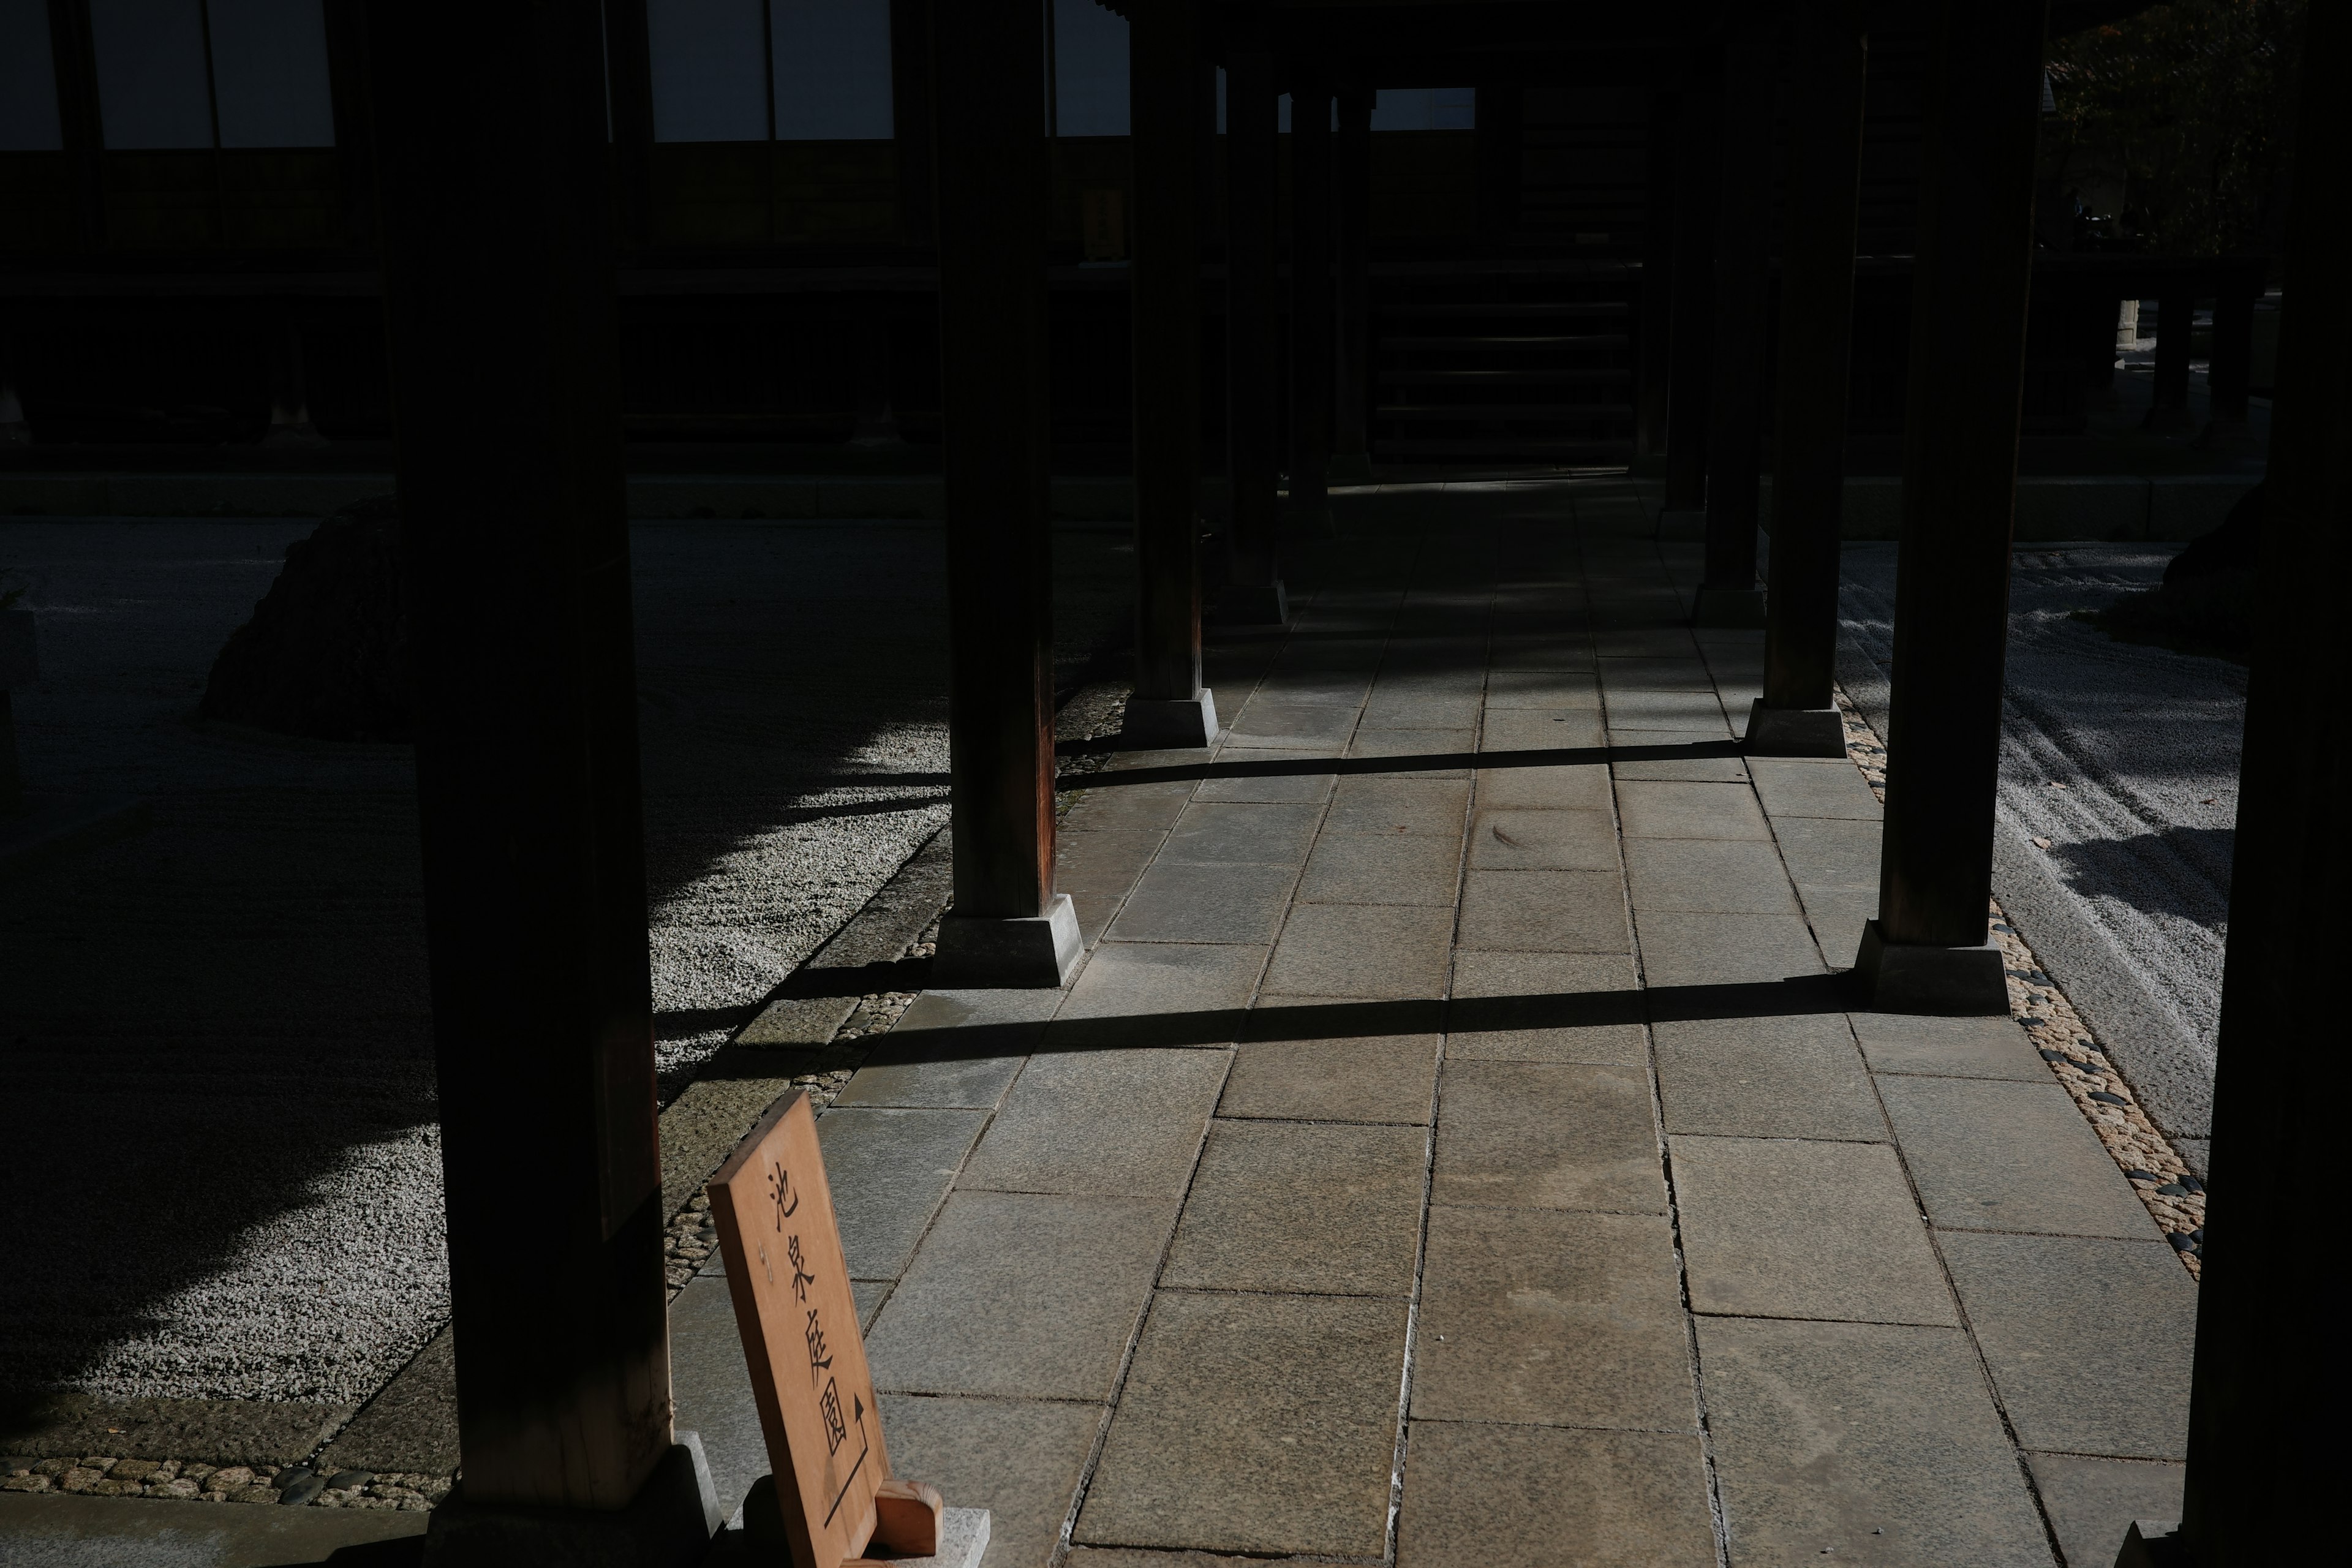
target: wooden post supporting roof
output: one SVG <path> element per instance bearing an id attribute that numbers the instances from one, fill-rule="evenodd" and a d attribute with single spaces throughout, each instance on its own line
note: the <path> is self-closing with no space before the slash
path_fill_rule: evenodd
<path id="1" fill-rule="evenodd" d="M 1866 926 L 1856 969 L 1879 1007 L 2005 1014 L 2009 1006 L 2001 957 L 1987 937 L 2025 333 L 2033 240 L 2032 224 L 2047 0 L 1942 0 L 1931 16 L 1923 134 L 1923 176 L 1912 327 L 1879 916 Z"/>
<path id="2" fill-rule="evenodd" d="M 1218 732 L 1213 697 L 1202 684 L 1199 538 L 1201 94 L 1199 9 L 1194 0 L 1151 0 L 1132 9 L 1129 58 L 1134 209 L 1130 270 L 1138 596 L 1136 685 L 1125 713 L 1125 734 L 1141 744 L 1183 747 L 1206 746 Z"/>
<path id="3" fill-rule="evenodd" d="M 1294 74 L 1292 112 L 1289 517 L 1293 525 L 1310 536 L 1327 536 L 1332 531 L 1328 492 L 1331 431 L 1334 338 L 1331 90 L 1325 64 L 1311 58 L 1301 61 Z"/>
<path id="4" fill-rule="evenodd" d="M 1227 395 L 1230 508 L 1226 543 L 1227 581 L 1216 601 L 1219 619 L 1242 624 L 1277 624 L 1287 619 L 1276 547 L 1276 487 L 1280 452 L 1276 397 L 1276 232 L 1278 141 L 1278 96 L 1272 49 L 1262 14 L 1248 10 L 1229 13 L 1226 110 Z"/>
<path id="5" fill-rule="evenodd" d="M 1713 353 L 1711 346 L 1720 127 L 1719 74 L 1716 51 L 1703 51 L 1686 68 L 1691 89 L 1680 97 L 1680 132 L 1675 144 L 1670 372 L 1664 508 L 1669 512 L 1696 513 L 1706 502 L 1706 431 Z"/>
<path id="6" fill-rule="evenodd" d="M 416 778 L 447 1215 L 462 1483 L 432 1521 L 428 1562 L 591 1561 L 590 1542 L 635 1540 L 635 1562 L 698 1562 L 717 1522 L 693 1453 L 672 1441 L 648 953 L 603 45 L 595 8 L 546 5 L 489 8 L 423 0 L 373 10 L 373 100 L 380 128 L 389 355 L 398 435 L 398 482 L 417 702 Z"/>
<path id="7" fill-rule="evenodd" d="M 950 760 L 954 871 L 954 910 L 942 923 L 936 963 L 942 984 L 1054 985 L 1068 976 L 1080 953 L 1070 900 L 1053 891 L 1055 831 L 1047 305 L 1048 154 L 1040 107 L 1045 96 L 1043 14 L 1032 0 L 968 0 L 933 9 L 935 155 L 950 660 Z"/>
<path id="8" fill-rule="evenodd" d="M 1678 136 L 1679 99 L 1674 92 L 1662 89 L 1650 94 L 1645 154 L 1646 205 L 1636 333 L 1636 353 L 1634 468 L 1638 472 L 1658 472 L 1667 457 L 1668 394 L 1671 384 L 1675 172 L 1675 160 Z"/>
<path id="9" fill-rule="evenodd" d="M 1775 426 L 1775 487 L 1763 694 L 1752 708 L 1745 742 L 1759 754 L 1843 757 L 1843 725 L 1832 698 L 1858 208 L 1867 52 L 1861 0 L 1799 0 L 1793 15 L 1787 120 L 1786 205 Z"/>
<path id="10" fill-rule="evenodd" d="M 1343 484 L 1370 482 L 1369 429 L 1370 396 L 1370 268 L 1369 258 L 1370 189 L 1370 126 L 1375 94 L 1370 87 L 1344 87 L 1337 95 L 1338 125 L 1333 159 L 1338 315 L 1337 377 L 1330 479 Z"/>
<path id="11" fill-rule="evenodd" d="M 1744 27 L 1730 35 L 1723 53 L 1712 337 L 1713 365 L 1707 421 L 1705 568 L 1694 607 L 1694 623 L 1701 626 L 1753 627 L 1763 625 L 1763 596 L 1757 584 L 1759 471 L 1767 338 L 1770 303 L 1769 281 L 1773 131 L 1778 39 L 1772 29 Z"/>
<path id="12" fill-rule="evenodd" d="M 2249 680 L 2214 1102 L 2212 1164 L 2190 1408 L 2183 1535 L 2193 1568 L 2253 1568 L 2340 1560 L 2346 1550 L 2336 1423 L 2345 1369 L 2340 1259 L 2324 1239 L 2333 1231 L 2342 1135 L 2337 1110 L 2352 1089 L 2343 1048 L 2342 977 L 2352 943 L 2352 838 L 2345 809 L 2352 793 L 2352 746 L 2333 713 L 2352 671 L 2336 603 L 2352 563 L 2352 326 L 2340 302 L 2352 281 L 2352 216 L 2341 197 L 2352 177 L 2352 104 L 2334 85 L 2352 65 L 2352 11 L 2325 5 L 2309 11 L 2259 574 L 2262 616 Z"/>

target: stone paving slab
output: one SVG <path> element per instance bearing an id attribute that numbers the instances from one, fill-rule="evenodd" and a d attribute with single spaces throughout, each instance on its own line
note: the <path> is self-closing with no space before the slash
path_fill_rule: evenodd
<path id="1" fill-rule="evenodd" d="M 1102 1048 L 1032 1057 L 963 1169 L 959 1184 L 963 1189 L 1173 1198 L 1181 1194 L 1231 1061 L 1227 1052 L 1179 1047 Z"/>
<path id="2" fill-rule="evenodd" d="M 2014 1231 L 2155 1240 L 2158 1233 L 2147 1210 L 2063 1089 L 2056 1084 L 1883 1075 L 1878 1086 L 1931 1221 L 1939 1229 Z"/>
<path id="3" fill-rule="evenodd" d="M 1894 1568 L 2048 1568 L 2051 1559 L 2042 1527 L 1965 1333 L 1956 1329 L 1702 1318 L 1697 1324 L 1702 1375 L 1733 1565 L 1774 1568 L 1828 1559 Z"/>
<path id="4" fill-rule="evenodd" d="M 1294 866 L 1283 864 L 1193 864 L 1160 860 L 1145 872 L 1105 933 L 1110 941 L 1260 944 L 1273 941 L 1298 872 Z M 1275 810 L 1279 807 L 1235 807 L 1245 810 Z"/>
<path id="5" fill-rule="evenodd" d="M 1507 752 L 1570 750 L 1588 751 L 1604 744 L 1604 726 L 1599 714 L 1578 710 L 1502 709 L 1487 714 L 1480 734 L 1480 752 Z"/>
<path id="6" fill-rule="evenodd" d="M 1563 1564 L 1638 1564 L 1644 1568 L 1705 1568 L 1717 1561 L 1698 1441 L 1681 1434 L 1578 1431 L 1542 1426 L 1414 1421 L 1407 1457 L 1403 1506 L 1399 1518 L 1398 1568 L 1559 1568 Z"/>
<path id="7" fill-rule="evenodd" d="M 987 1121 L 987 1112 L 974 1110 L 907 1110 L 854 1107 L 830 1110 L 819 1121 L 820 1145 L 851 1275 L 860 1279 L 892 1279 L 901 1274 Z"/>
<path id="8" fill-rule="evenodd" d="M 1223 1117 L 1426 1126 L 1431 1120 L 1441 1037 L 1435 1033 L 1300 1039 L 1244 1039 L 1238 1047 L 1216 1114 Z M 1340 1004 L 1342 999 L 1296 999 L 1307 1006 Z"/>
<path id="9" fill-rule="evenodd" d="M 2027 1457 L 2032 1477 L 2062 1552 L 2064 1568 L 2111 1568 L 2130 1525 L 2137 1520 L 2177 1520 L 2181 1516 L 2185 1467 L 2178 1464 L 2096 1458 L 2063 1455 L 2032 1454 Z"/>
<path id="10" fill-rule="evenodd" d="M 1448 1059 L 1646 1065 L 1650 1046 L 1642 1030 L 1638 981 L 1631 956 L 1617 954 L 1462 952 L 1457 955 L 1452 1001 L 1446 1008 Z"/>
<path id="11" fill-rule="evenodd" d="M 1457 841 L 1444 837 L 1394 835 L 1334 835 L 1322 839 L 1307 858 L 1297 897 L 1307 902 L 1440 906 L 1451 910 L 1456 898 L 1461 858 Z"/>
<path id="12" fill-rule="evenodd" d="M 1168 837 L 1160 863 L 1223 865 L 1243 863 L 1295 866 L 1305 855 L 1324 814 L 1318 805 L 1228 804 L 1196 801 L 1189 805 Z"/>
<path id="13" fill-rule="evenodd" d="M 1631 947 L 1624 916 L 1624 880 L 1616 870 L 1473 870 L 1465 873 L 1459 942 L 1465 949 L 1549 952 L 1623 952 Z"/>
<path id="14" fill-rule="evenodd" d="M 1774 914 L 1798 914 L 1799 905 L 1780 854 L 1769 843 L 1695 839 L 1628 838 L 1624 846 L 1626 873 L 1635 910 Z"/>
<path id="15" fill-rule="evenodd" d="M 1162 1291 L 1156 1297 L 1073 1537 L 1077 1543 L 1380 1558 L 1384 1553 L 1406 1325 L 1406 1303 L 1371 1299 Z"/>
<path id="16" fill-rule="evenodd" d="M 1879 822 L 1885 810 L 1858 768 L 1843 758 L 1802 759 L 1758 757 L 1748 760 L 1751 776 L 1766 813 L 1777 822 L 1783 818 L 1830 819 Z"/>
<path id="17" fill-rule="evenodd" d="M 1664 1211 L 1664 1197 L 1647 1073 L 1619 1067 L 1478 1061 L 1448 1063 L 1443 1070 L 1433 1191 L 1434 1202 L 1475 1205 L 1655 1213 Z"/>
<path id="18" fill-rule="evenodd" d="M 1653 988 L 1768 984 L 1827 972 L 1808 925 L 1801 915 L 1637 910 L 1635 917 L 1645 983 Z"/>
<path id="19" fill-rule="evenodd" d="M 1414 1419 L 1695 1431 L 1696 1405 L 1673 1235 L 1663 1215 L 1438 1206 L 1431 1208 L 1412 1402 Z"/>
<path id="20" fill-rule="evenodd" d="M 1942 1239 L 1944 1254 L 2011 1424 L 2026 1448 L 2158 1460 L 2185 1458 L 2197 1303 L 2197 1288 L 2163 1242 L 1952 1233 Z"/>
<path id="21" fill-rule="evenodd" d="M 1842 1014 L 1800 1014 L 1775 1017 L 1663 1020 L 1652 1026 L 1665 1126 L 1670 1132 L 1766 1138 L 1884 1141 L 1889 1134 L 1864 1064 Z"/>
<path id="22" fill-rule="evenodd" d="M 1822 818 L 1783 817 L 1774 821 L 1774 833 L 1790 880 L 1804 888 L 1878 889 L 1879 856 L 1882 827 L 1876 821 Z"/>
<path id="23" fill-rule="evenodd" d="M 1681 1137 L 1671 1139 L 1677 1203 L 1688 1260 L 1691 1303 L 1698 1312 L 1730 1316 L 1956 1325 L 1960 1321 L 1895 1152 L 1885 1143 Z"/>
<path id="24" fill-rule="evenodd" d="M 1620 854 L 1615 825 L 1608 812 L 1596 810 L 1496 810 L 1479 811 L 1472 827 L 1468 864 L 1475 869 L 1533 869 L 1614 871 L 1620 865 Z"/>
<path id="25" fill-rule="evenodd" d="M 1773 837 L 1752 791 L 1727 784 L 1622 780 L 1617 788 L 1618 805 L 1626 838 L 1734 839 L 1769 844 Z"/>
<path id="26" fill-rule="evenodd" d="M 1482 809 L 1609 812 L 1612 808 L 1610 768 L 1596 760 L 1569 764 L 1527 764 L 1481 767 L 1476 775 L 1477 797 Z"/>
<path id="27" fill-rule="evenodd" d="M 1043 1038 L 1058 1049 L 1152 1044 L 1223 1046 L 1236 1037 L 1270 953 L 1269 946 L 1112 942 L 1097 947 L 1068 993 L 1032 992 L 1061 1005 Z"/>
<path id="28" fill-rule="evenodd" d="M 1310 1125 L 1293 1121 L 1218 1121 L 1212 1126 L 1160 1280 L 1163 1289 L 1263 1291 L 1408 1297 L 1413 1286 L 1418 1224 L 1428 1163 L 1428 1135 L 1424 1127 Z"/>
<path id="29" fill-rule="evenodd" d="M 1302 749 L 1273 750 L 1227 744 L 1217 751 L 1217 765 L 1236 770 L 1234 773 L 1208 777 L 1201 783 L 1193 797 L 1196 802 L 1309 805 L 1328 802 L 1338 785 L 1338 773 L 1313 772 L 1307 759 L 1325 752 Z M 1338 755 L 1337 745 L 1328 749 L 1328 755 Z"/>
<path id="30" fill-rule="evenodd" d="M 895 1475 L 937 1487 L 951 1507 L 987 1509 L 992 1515 L 990 1542 L 981 1568 L 1034 1568 L 1047 1562 L 1056 1544 L 1104 1418 L 1101 1405 L 1027 1399 L 918 1397 L 884 1392 L 878 1397 Z"/>
<path id="31" fill-rule="evenodd" d="M 2038 1084 L 2048 1082 L 2049 1071 L 2023 1029 L 2011 1017 L 1945 1018 L 1858 1012 L 1850 1018 L 1862 1049 L 1874 1072 L 1949 1077 L 2002 1079 Z"/>
<path id="32" fill-rule="evenodd" d="M 955 1194 L 914 1263 L 882 1309 L 866 1341 L 877 1387 L 887 1392 L 1108 1401 L 1176 1215 L 1173 1200 L 983 1192 Z"/>
<path id="33" fill-rule="evenodd" d="M 1471 789 L 1465 783 L 1436 779 L 1379 779 L 1351 773 L 1339 782 L 1324 828 L 1324 836 L 1345 834 L 1388 835 L 1428 835 L 1459 840 L 1464 831 Z"/>
<path id="34" fill-rule="evenodd" d="M 1433 998 L 1443 994 L 1454 915 L 1451 908 L 1304 903 L 1294 909 L 1276 944 L 1263 989 L 1270 995 L 1371 998 Z"/>

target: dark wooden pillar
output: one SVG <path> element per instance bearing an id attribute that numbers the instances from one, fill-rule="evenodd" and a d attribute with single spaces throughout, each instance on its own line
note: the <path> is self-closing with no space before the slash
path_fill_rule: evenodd
<path id="1" fill-rule="evenodd" d="M 647 0 L 606 0 L 604 9 L 607 58 L 612 144 L 622 246 L 641 248 L 655 243 L 652 211 L 652 154 L 654 126 Z"/>
<path id="2" fill-rule="evenodd" d="M 1521 221 L 1524 141 L 1524 89 L 1516 83 L 1485 83 L 1475 88 L 1474 129 L 1479 226 L 1486 234 L 1498 236 L 1516 232 Z"/>
<path id="3" fill-rule="evenodd" d="M 2225 268 L 2216 290 L 2209 378 L 2210 406 L 2208 422 L 2196 441 L 2199 447 L 2220 454 L 2250 455 L 2260 449 L 2247 425 L 2252 368 L 2252 338 L 2255 310 L 2263 285 L 2264 270 L 2260 262 L 2232 265 Z"/>
<path id="4" fill-rule="evenodd" d="M 1333 449 L 1330 476 L 1336 483 L 1368 483 L 1370 479 L 1369 439 L 1371 349 L 1369 255 L 1370 190 L 1370 122 L 1375 96 L 1371 88 L 1349 87 L 1338 92 L 1338 127 L 1333 159 L 1337 260 L 1338 341 Z"/>
<path id="5" fill-rule="evenodd" d="M 417 710 L 416 777 L 442 1134 L 463 1481 L 432 1521 L 428 1562 L 589 1561 L 588 1537 L 651 1527 L 666 1546 L 642 1561 L 698 1561 L 709 1540 L 692 1452 L 672 1443 L 648 956 L 603 47 L 595 8 L 549 5 L 494 7 L 421 0 L 372 9 L 371 64 L 381 163 L 388 342 Z"/>
<path id="6" fill-rule="evenodd" d="M 1753 706 L 1746 738 L 1748 749 L 1761 755 L 1844 756 L 1843 724 L 1832 700 L 1855 254 L 1867 49 L 1862 0 L 1800 0 L 1792 14 L 1775 437 L 1775 469 L 1764 692 Z"/>
<path id="7" fill-rule="evenodd" d="M 1261 14 L 1249 10 L 1230 12 L 1225 142 L 1227 214 L 1227 399 L 1230 501 L 1225 586 L 1217 598 L 1218 619 L 1239 624 L 1277 624 L 1287 619 L 1276 548 L 1276 511 L 1280 447 L 1276 398 L 1276 245 L 1279 99 L 1273 55 Z"/>
<path id="8" fill-rule="evenodd" d="M 1138 596 L 1136 684 L 1125 713 L 1125 733 L 1140 743 L 1160 746 L 1206 746 L 1218 731 L 1213 698 L 1202 685 L 1199 485 L 1200 448 L 1200 19 L 1196 0 L 1156 0 L 1133 8 L 1129 38 L 1131 138 L 1134 202 L 1130 266 Z"/>
<path id="9" fill-rule="evenodd" d="M 1942 0 L 1929 15 L 1917 260 L 1915 277 L 1892 689 L 1890 749 L 1879 916 L 1866 927 L 1856 967 L 1879 1006 L 2005 1014 L 2009 1008 L 2000 955 L 1987 941 L 2018 442 L 2032 246 L 2032 224 L 2047 0 Z"/>
<path id="10" fill-rule="evenodd" d="M 2195 284 L 2185 276 L 2164 286 L 2158 296 L 2158 338 L 2152 407 L 2143 422 L 2143 427 L 2158 434 L 2179 434 L 2196 428 L 2188 402 L 2190 371 L 2190 344 L 2196 300 Z"/>
<path id="11" fill-rule="evenodd" d="M 1328 490 L 1331 438 L 1335 309 L 1332 281 L 1333 245 L 1331 89 L 1320 61 L 1300 60 L 1294 76 L 1292 113 L 1289 512 L 1292 525 L 1309 536 L 1327 536 L 1332 531 Z"/>
<path id="12" fill-rule="evenodd" d="M 940 262 L 941 379 L 950 649 L 950 759 L 955 905 L 942 925 L 936 962 L 944 984 L 1055 985 L 1075 967 L 1079 947 L 1068 898 L 1053 892 L 1055 832 L 1047 310 L 1048 151 L 1039 107 L 1045 96 L 1044 12 L 1025 0 L 968 0 L 933 11 L 936 215 Z"/>
<path id="13" fill-rule="evenodd" d="M 1666 459 L 1672 335 L 1675 225 L 1675 159 L 1680 100 L 1673 91 L 1652 93 L 1646 147 L 1646 209 L 1636 334 L 1637 354 L 1635 397 L 1635 471 L 1658 472 Z"/>
<path id="14" fill-rule="evenodd" d="M 2338 602 L 2352 560 L 2352 321 L 2339 305 L 2352 281 L 2352 217 L 2341 197 L 2352 177 L 2352 104 L 2336 86 L 2352 62 L 2352 10 L 2326 5 L 2309 10 L 2261 552 L 2261 617 L 2249 679 L 2214 1100 L 2212 1158 L 2190 1405 L 2181 1561 L 2196 1568 L 2247 1568 L 2339 1560 L 2346 1545 L 2335 1427 L 2346 1366 L 2340 1259 L 2324 1241 L 2339 1222 L 2334 1184 L 2344 1142 L 2336 1110 L 2352 1086 L 2343 1047 L 2342 978 L 2352 942 L 2352 837 L 2345 811 L 2352 759 L 2344 727 L 2327 720 L 2352 675 Z"/>
<path id="15" fill-rule="evenodd" d="M 1763 596 L 1757 584 L 1759 470 L 1769 313 L 1773 128 L 1779 38 L 1769 28 L 1744 28 L 1732 35 L 1725 48 L 1712 332 L 1713 366 L 1707 422 L 1705 569 L 1693 616 L 1697 626 L 1752 627 L 1764 624 Z"/>
<path id="16" fill-rule="evenodd" d="M 1711 328 L 1715 290 L 1715 253 L 1719 187 L 1721 68 L 1717 51 L 1704 51 L 1689 64 L 1689 89 L 1681 95 L 1675 169 L 1670 371 L 1664 509 L 1695 521 L 1706 503 L 1707 421 L 1713 358 Z"/>

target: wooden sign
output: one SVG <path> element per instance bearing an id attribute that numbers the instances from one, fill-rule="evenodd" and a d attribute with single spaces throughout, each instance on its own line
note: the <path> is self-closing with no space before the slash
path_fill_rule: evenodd
<path id="1" fill-rule="evenodd" d="M 707 1186 L 774 1479 L 774 1493 L 794 1568 L 843 1568 L 876 1540 L 909 1555 L 935 1552 L 941 1500 L 932 1489 L 893 1480 L 810 1102 L 796 1090 L 754 1128 Z"/>

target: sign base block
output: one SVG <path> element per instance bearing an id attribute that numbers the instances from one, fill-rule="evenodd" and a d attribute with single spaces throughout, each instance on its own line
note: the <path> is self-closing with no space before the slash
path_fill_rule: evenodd
<path id="1" fill-rule="evenodd" d="M 756 1480 L 729 1529 L 715 1542 L 711 1563 L 759 1564 L 782 1568 L 792 1561 L 772 1474 Z M 925 1556 L 904 1556 L 891 1553 L 878 1544 L 869 1544 L 863 1557 L 845 1560 L 841 1568 L 864 1568 L 887 1563 L 892 1568 L 978 1568 L 991 1537 L 990 1510 L 948 1507 L 944 1511 L 936 1552 Z"/>

